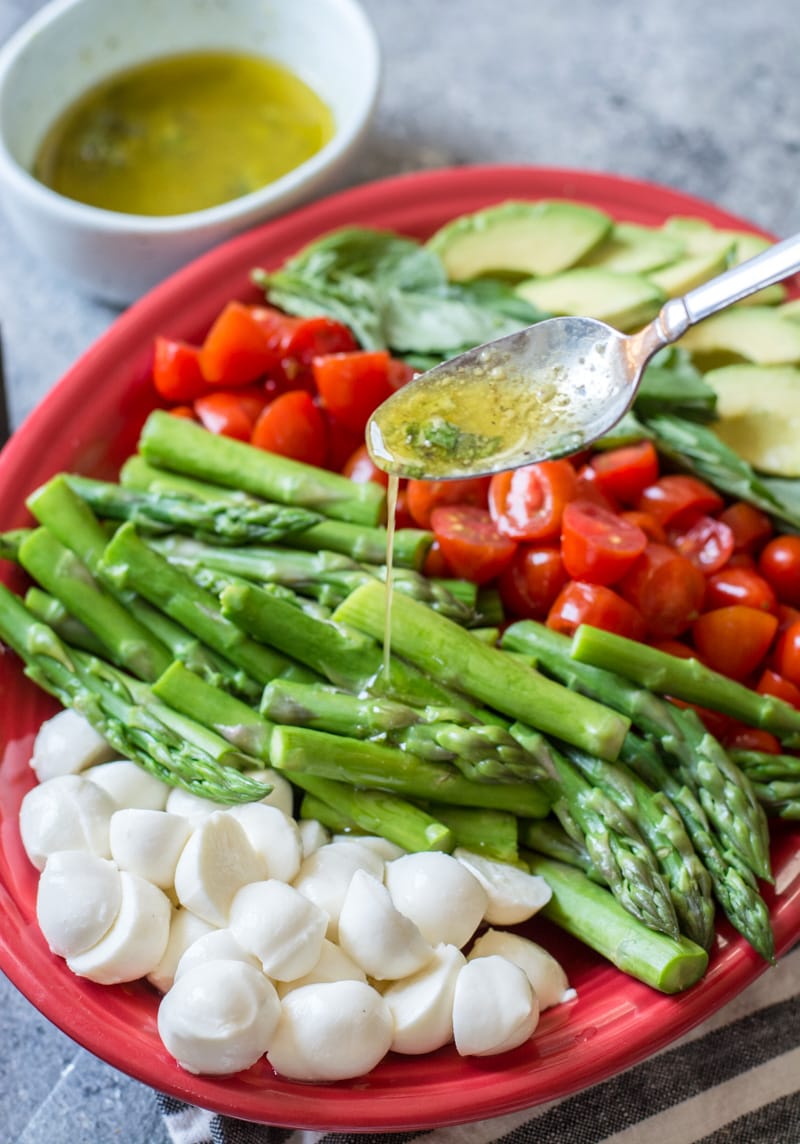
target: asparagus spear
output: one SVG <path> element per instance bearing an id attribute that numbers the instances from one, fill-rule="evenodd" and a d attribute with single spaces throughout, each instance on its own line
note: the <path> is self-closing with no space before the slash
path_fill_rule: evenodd
<path id="1" fill-rule="evenodd" d="M 107 655 L 106 646 L 84 624 L 71 615 L 60 600 L 34 585 L 27 589 L 24 598 L 25 605 L 34 616 L 50 626 L 65 643 L 102 657 Z"/>
<path id="2" fill-rule="evenodd" d="M 769 730 L 790 747 L 800 747 L 800 711 L 784 701 L 769 695 L 762 695 L 706 667 L 696 659 L 682 659 L 643 644 L 582 624 L 573 637 L 571 653 L 576 660 L 615 672 L 658 694 L 671 696 L 731 715 L 747 724 Z"/>
<path id="3" fill-rule="evenodd" d="M 511 781 L 515 779 L 541 779 L 545 775 L 535 757 L 529 754 L 504 727 L 483 725 L 462 710 L 429 706 L 418 708 L 380 697 L 361 697 L 334 689 L 288 680 L 274 680 L 263 690 L 261 713 L 276 723 L 303 726 L 362 739 L 375 739 L 411 752 L 426 760 L 452 762 L 462 773 L 476 781 Z"/>
<path id="4" fill-rule="evenodd" d="M 373 526 L 379 523 L 385 512 L 385 491 L 374 482 L 355 484 L 345 477 L 268 452 L 225 436 L 214 434 L 198 425 L 156 409 L 149 417 L 142 430 L 139 447 L 146 460 L 164 468 L 253 494 L 269 501 L 308 508 L 335 519 Z"/>
<path id="5" fill-rule="evenodd" d="M 731 758 L 748 776 L 753 784 L 756 795 L 769 817 L 776 817 L 792 820 L 800 820 L 800 757 L 796 756 L 767 754 L 762 752 L 745 750 L 731 750 Z"/>
<path id="6" fill-rule="evenodd" d="M 677 938 L 679 931 L 677 918 L 668 887 L 658 867 L 657 860 L 634 823 L 599 786 L 593 786 L 565 756 L 536 732 L 517 724 L 512 729 L 519 740 L 545 760 L 552 777 L 543 784 L 553 801 L 553 811 L 567 831 L 584 845 L 594 866 L 619 902 L 635 917 L 650 928 Z"/>
<path id="7" fill-rule="evenodd" d="M 525 852 L 524 857 L 529 862 L 531 873 L 543 876 L 552 890 L 552 897 L 542 910 L 543 915 L 606 958 L 624 972 L 665 993 L 677 993 L 693 985 L 703 976 L 709 961 L 706 951 L 684 936 L 675 939 L 656 932 L 635 921 L 606 889 L 596 884 L 581 871 L 537 854 Z"/>
<path id="8" fill-rule="evenodd" d="M 594 865 L 585 844 L 568 833 L 557 819 L 550 817 L 539 820 L 519 820 L 519 842 L 523 847 L 582 870 L 589 878 L 601 884 L 606 884 Z"/>
<path id="9" fill-rule="evenodd" d="M 336 607 L 358 586 L 376 577 L 385 579 L 385 566 L 364 567 L 346 556 L 328 551 L 305 552 L 292 548 L 249 545 L 245 547 L 220 547 L 173 534 L 150 540 L 150 547 L 190 574 L 212 569 L 259 583 L 274 583 L 289 587 L 301 594 L 311 595 L 325 605 Z M 475 618 L 475 588 L 470 585 L 467 602 L 460 598 L 458 586 L 452 592 L 447 582 L 431 580 L 410 569 L 393 569 L 393 585 L 397 591 L 423 601 L 436 610 L 463 624 L 470 624 Z"/>
<path id="10" fill-rule="evenodd" d="M 445 685 L 459 689 L 503 713 L 601 757 L 613 760 L 617 756 L 630 720 L 606 707 L 571 692 L 500 650 L 485 645 L 462 628 L 408 597 L 395 595 L 392 601 L 390 634 L 392 649 Z M 355 590 L 334 614 L 334 619 L 351 625 L 378 639 L 383 638 L 387 612 L 386 587 L 375 580 Z"/>
<path id="11" fill-rule="evenodd" d="M 232 803 L 263 798 L 268 788 L 242 774 L 228 762 L 242 757 L 226 745 L 221 755 L 213 756 L 196 744 L 202 738 L 202 728 L 197 727 L 197 740 L 193 743 L 160 719 L 149 709 L 133 701 L 117 681 L 110 685 L 106 671 L 89 656 L 64 645 L 53 630 L 33 616 L 16 595 L 0 583 L 0 638 L 20 656 L 31 679 L 63 704 L 80 712 L 122 755 L 135 761 L 151 774 L 168 784 L 179 786 L 208 799 Z"/>
<path id="12" fill-rule="evenodd" d="M 311 551 L 323 550 L 340 553 L 362 563 L 381 564 L 386 560 L 387 530 L 383 527 L 374 527 L 338 520 L 325 519 L 292 537 L 293 547 Z M 160 494 L 186 496 L 207 501 L 218 501 L 239 505 L 257 505 L 263 502 L 257 498 L 241 492 L 155 467 L 138 454 L 126 460 L 121 471 L 120 482 L 126 488 Z M 433 534 L 428 530 L 405 528 L 394 531 L 393 560 L 395 566 L 421 570 L 433 539 Z"/>
<path id="13" fill-rule="evenodd" d="M 549 810 L 549 799 L 539 786 L 530 783 L 484 784 L 468 780 L 449 764 L 432 763 L 393 747 L 309 729 L 284 725 L 274 727 L 271 744 L 272 765 L 283 772 L 291 782 L 295 774 L 306 774 L 345 781 L 362 788 L 390 791 L 414 800 L 423 799 L 431 802 L 505 810 L 531 818 L 542 817 Z"/>
<path id="14" fill-rule="evenodd" d="M 18 554 L 20 545 L 29 533 L 29 529 L 21 528 L 0 533 L 0 559 L 18 563 Z"/>
<path id="15" fill-rule="evenodd" d="M 572 656 L 575 642 L 532 621 L 521 621 L 508 628 L 503 638 L 503 646 L 535 656 L 540 665 L 560 680 L 624 713 L 646 734 L 656 740 L 677 766 L 682 781 L 691 787 L 726 845 L 737 851 L 757 875 L 769 878 L 769 842 L 766 818 L 749 781 L 731 761 L 720 745 L 706 730 L 694 711 L 681 709 L 620 675 L 606 669 L 586 664 Z"/>

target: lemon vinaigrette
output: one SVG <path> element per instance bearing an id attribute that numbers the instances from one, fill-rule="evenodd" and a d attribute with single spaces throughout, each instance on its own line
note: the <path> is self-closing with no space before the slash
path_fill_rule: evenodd
<path id="1" fill-rule="evenodd" d="M 308 85 L 286 67 L 264 58 L 226 51 L 204 51 L 165 57 L 119 72 L 86 92 L 57 119 L 46 135 L 34 160 L 33 175 L 47 186 L 69 198 L 112 211 L 152 216 L 180 214 L 205 209 L 250 193 L 283 176 L 313 156 L 332 138 L 335 126 L 332 111 Z"/>

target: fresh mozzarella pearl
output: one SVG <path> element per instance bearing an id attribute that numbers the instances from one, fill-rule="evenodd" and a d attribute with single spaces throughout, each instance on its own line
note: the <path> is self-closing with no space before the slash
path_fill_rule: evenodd
<path id="1" fill-rule="evenodd" d="M 552 891 L 544 878 L 529 873 L 506 863 L 491 860 L 458 847 L 453 854 L 474 876 L 486 890 L 488 902 L 483 919 L 491 925 L 516 925 L 532 917 L 551 899 Z"/>
<path id="2" fill-rule="evenodd" d="M 185 950 L 178 963 L 174 975 L 176 981 L 188 971 L 212 961 L 239 961 L 261 971 L 261 966 L 257 958 L 244 950 L 229 928 L 222 928 L 203 934 Z"/>
<path id="3" fill-rule="evenodd" d="M 162 891 L 137 875 L 122 871 L 120 875 L 121 897 L 120 909 L 111 927 L 101 940 L 89 949 L 67 960 L 70 969 L 79 976 L 86 977 L 101 984 L 116 984 L 144 977 L 158 965 L 165 951 L 169 935 L 171 912 L 170 902 Z"/>
<path id="4" fill-rule="evenodd" d="M 197 966 L 184 974 L 161 1000 L 158 1013 L 158 1030 L 165 1047 L 184 1069 L 195 1074 L 229 1075 L 253 1066 L 269 1047 L 281 1012 L 280 1002 L 273 985 L 260 971 L 238 961 L 219 960 Z"/>
<path id="5" fill-rule="evenodd" d="M 298 823 L 302 847 L 302 855 L 304 859 L 331 841 L 331 836 L 325 827 L 315 819 L 301 819 Z"/>
<path id="6" fill-rule="evenodd" d="M 460 948 L 469 940 L 482 920 L 488 901 L 488 894 L 469 870 L 455 858 L 442 852 L 421 852 L 407 855 L 387 864 L 385 880 L 393 901 L 398 910 L 416 923 L 425 939 L 432 945 L 451 944 Z"/>
<path id="7" fill-rule="evenodd" d="M 259 957 L 266 975 L 279 980 L 287 981 L 307 973 L 314 967 L 320 955 L 327 924 L 327 914 L 293 887 L 275 879 L 246 884 L 236 894 L 231 904 L 229 925 L 232 933 L 245 950 Z"/>
<path id="8" fill-rule="evenodd" d="M 366 973 L 340 947 L 327 939 L 323 939 L 320 955 L 310 972 L 289 982 L 278 982 L 276 986 L 281 997 L 291 990 L 310 984 L 348 980 L 366 981 Z"/>
<path id="9" fill-rule="evenodd" d="M 95 764 L 114 757 L 114 750 L 104 737 L 99 734 L 83 715 L 67 707 L 42 724 L 35 738 L 30 764 L 40 782 L 65 774 L 77 773 Z"/>
<path id="10" fill-rule="evenodd" d="M 363 869 L 381 881 L 385 863 L 369 849 L 350 842 L 344 843 L 327 843 L 304 859 L 299 872 L 293 883 L 296 889 L 324 911 L 329 918 L 326 936 L 335 941 L 337 937 L 339 914 L 351 879 L 356 870 Z"/>
<path id="11" fill-rule="evenodd" d="M 520 967 L 503 957 L 492 955 L 470 961 L 460 970 L 455 987 L 453 1007 L 453 1029 L 456 1048 L 460 1055 L 490 1055 L 506 1051 L 518 1046 L 528 1039 L 536 1028 L 539 1013 L 538 1002 L 525 973 Z"/>
<path id="12" fill-rule="evenodd" d="M 460 950 L 451 945 L 440 945 L 434 950 L 432 959 L 415 974 L 393 983 L 383 990 L 383 996 L 392 1013 L 394 1033 L 391 1047 L 393 1051 L 408 1054 L 419 1054 L 434 1051 L 453 1040 L 453 1001 L 457 977 L 466 960 Z"/>
<path id="13" fill-rule="evenodd" d="M 216 932 L 210 924 L 184 908 L 177 908 L 172 911 L 168 941 L 163 955 L 159 962 L 147 975 L 147 980 L 163 994 L 172 986 L 179 965 L 185 951 L 198 941 L 202 936 Z"/>
<path id="14" fill-rule="evenodd" d="M 127 808 L 116 811 L 111 817 L 109 827 L 109 839 L 112 858 L 120 868 L 136 873 L 163 889 L 171 889 L 179 856 L 191 833 L 191 826 L 186 819 L 161 810 L 150 810 L 134 808 Z"/>
<path id="15" fill-rule="evenodd" d="M 31 789 L 23 798 L 20 810 L 19 824 L 23 845 L 30 860 L 37 869 L 42 870 L 49 855 L 59 850 L 85 850 L 103 857 L 109 857 L 108 833 L 111 814 L 118 808 L 109 796 L 82 775 L 63 775 L 49 780 Z"/>
<path id="16" fill-rule="evenodd" d="M 379 836 L 341 833 L 333 836 L 331 842 L 355 842 L 359 845 L 367 847 L 375 852 L 386 862 L 391 861 L 404 855 L 406 851 L 398 845 Z"/>
<path id="17" fill-rule="evenodd" d="M 235 819 L 225 812 L 212 814 L 196 826 L 182 850 L 175 869 L 174 885 L 176 894 L 180 903 L 213 925 L 226 926 L 231 902 L 236 892 L 247 883 L 263 878 L 265 871 L 263 858 L 253 850 L 243 829 Z"/>
<path id="18" fill-rule="evenodd" d="M 205 819 L 218 812 L 229 810 L 227 805 L 197 795 L 180 787 L 173 787 L 169 791 L 166 801 L 165 808 L 169 813 L 186 818 L 193 825 L 198 825 Z"/>
<path id="19" fill-rule="evenodd" d="M 171 788 L 130 760 L 118 759 L 92 767 L 84 773 L 86 777 L 107 792 L 119 807 L 158 810 L 164 810 Z"/>
<path id="20" fill-rule="evenodd" d="M 267 877 L 290 883 L 299 871 L 303 855 L 303 848 L 299 830 L 295 821 L 276 806 L 258 802 L 234 806 L 228 811 L 242 826 L 252 846 L 264 858 Z"/>
<path id="21" fill-rule="evenodd" d="M 121 903 L 120 874 L 115 864 L 88 851 L 57 851 L 48 857 L 38 885 L 36 909 L 39 925 L 51 951 L 65 958 L 81 953 L 97 943 L 110 928 L 116 917 Z"/>
<path id="22" fill-rule="evenodd" d="M 285 777 L 277 771 L 271 768 L 266 768 L 253 771 L 245 771 L 247 777 L 273 788 L 259 802 L 276 807 L 291 817 L 294 810 L 294 791 L 291 785 Z"/>
<path id="23" fill-rule="evenodd" d="M 338 930 L 340 947 L 370 976 L 380 980 L 398 979 L 416 972 L 431 958 L 433 951 L 430 945 L 425 941 L 416 924 L 397 910 L 385 886 L 364 870 L 358 870 L 353 874 L 341 908 Z"/>
<path id="24" fill-rule="evenodd" d="M 541 1010 L 574 998 L 577 994 L 569 986 L 565 971 L 552 955 L 535 942 L 514 933 L 489 929 L 475 941 L 468 956 L 469 960 L 494 954 L 502 956 L 518 965 L 526 974 L 537 996 Z"/>
<path id="25" fill-rule="evenodd" d="M 267 1054 L 267 1059 L 277 1073 L 291 1079 L 310 1081 L 335 1081 L 362 1076 L 374 1068 L 390 1048 L 392 1036 L 392 1021 L 388 1006 L 378 992 L 367 984 L 355 980 L 308 985 L 291 991 L 282 1000 L 282 1016 Z"/>

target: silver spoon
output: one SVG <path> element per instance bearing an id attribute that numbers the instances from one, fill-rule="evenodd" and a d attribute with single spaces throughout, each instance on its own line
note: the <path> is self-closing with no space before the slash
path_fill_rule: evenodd
<path id="1" fill-rule="evenodd" d="M 741 299 L 800 270 L 800 235 L 795 235 L 663 305 L 656 318 L 634 335 L 624 335 L 604 322 L 579 316 L 547 319 L 443 362 L 403 387 L 377 409 L 367 425 L 366 443 L 377 466 L 399 476 L 451 479 L 484 475 L 579 451 L 608 432 L 630 408 L 648 362 L 658 350 L 676 341 L 690 326 Z"/>

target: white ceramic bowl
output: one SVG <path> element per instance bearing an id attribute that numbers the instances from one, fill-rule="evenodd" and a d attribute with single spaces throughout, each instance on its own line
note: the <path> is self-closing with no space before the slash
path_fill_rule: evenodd
<path id="1" fill-rule="evenodd" d="M 0 51 L 0 194 L 8 219 L 31 251 L 90 293 L 118 303 L 129 303 L 177 268 L 228 237 L 304 201 L 328 187 L 364 137 L 379 91 L 380 57 L 375 35 L 357 0 L 135 0 L 53 0 L 16 33 Z M 159 56 L 211 49 L 258 53 L 287 67 L 312 87 L 331 109 L 337 126 L 332 140 L 302 165 L 262 189 L 215 207 L 181 215 L 150 217 L 106 211 L 66 198 L 38 182 L 29 172 L 41 139 L 58 114 L 87 89 L 115 72 Z"/>

